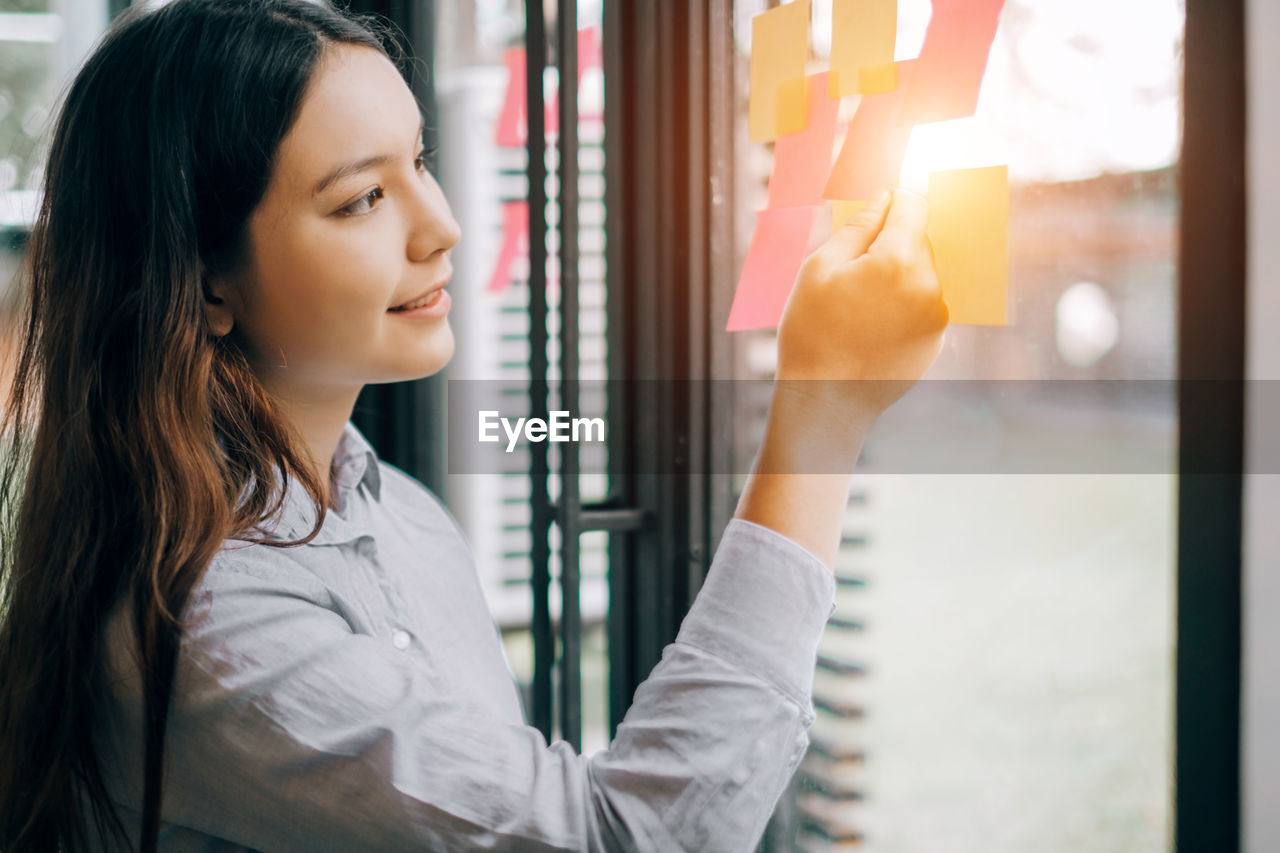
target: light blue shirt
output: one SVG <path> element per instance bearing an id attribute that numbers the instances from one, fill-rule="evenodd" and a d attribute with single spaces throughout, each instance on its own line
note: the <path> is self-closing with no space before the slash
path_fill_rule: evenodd
<path id="1" fill-rule="evenodd" d="M 166 851 L 619 850 L 751 851 L 755 848 L 777 801 L 807 749 L 814 712 L 811 695 L 818 640 L 835 605 L 833 573 L 810 552 L 773 530 L 736 518 L 727 526 L 704 584 L 673 642 L 640 687 L 610 747 L 586 757 L 528 725 L 467 542 L 452 516 L 434 494 L 403 472 L 382 461 L 349 421 L 334 457 L 337 506 L 310 544 L 285 549 L 228 540 L 197 588 L 185 616 L 199 621 L 183 636 L 168 739 L 161 849 Z M 108 625 L 109 690 L 94 719 L 110 791 L 136 842 L 142 786 L 142 706 L 129 621 L 120 607 Z M 291 484 L 275 537 L 296 539 L 311 528 L 305 491 Z"/>

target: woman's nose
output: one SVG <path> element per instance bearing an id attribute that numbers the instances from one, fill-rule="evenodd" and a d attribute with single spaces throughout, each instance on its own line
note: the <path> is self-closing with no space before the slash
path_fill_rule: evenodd
<path id="1" fill-rule="evenodd" d="M 415 195 L 416 202 L 411 213 L 412 219 L 408 251 L 411 260 L 426 260 L 438 253 L 452 249 L 461 239 L 460 225 L 453 216 L 443 193 L 434 180 L 429 179 Z"/>

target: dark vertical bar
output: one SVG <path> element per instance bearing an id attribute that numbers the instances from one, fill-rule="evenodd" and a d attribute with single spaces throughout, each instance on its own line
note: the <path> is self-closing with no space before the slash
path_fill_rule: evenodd
<path id="1" fill-rule="evenodd" d="M 659 94 L 653 104 L 662 171 L 658 184 L 658 207 L 654 212 L 661 277 L 649 283 L 656 295 L 656 314 L 650 317 L 656 342 L 653 361 L 661 380 L 659 405 L 663 413 L 660 427 L 654 434 L 655 446 L 646 452 L 646 457 L 673 459 L 673 473 L 653 476 L 658 495 L 659 523 L 657 542 L 660 595 L 650 669 L 660 659 L 662 647 L 674 638 L 685 610 L 680 604 L 687 590 L 688 499 L 686 481 L 689 460 L 688 401 L 680 386 L 689 357 L 688 341 L 691 318 L 687 314 L 687 290 L 701 283 L 688 280 L 689 193 L 702 191 L 689 183 L 687 47 L 682 35 L 688 23 L 688 4 L 658 2 L 655 15 L 660 28 L 658 47 L 665 53 L 658 72 Z"/>
<path id="2" fill-rule="evenodd" d="M 404 470 L 412 472 L 418 479 L 439 494 L 446 492 L 448 467 L 447 446 L 447 394 L 446 373 L 442 371 L 417 381 L 400 383 L 405 415 L 394 419 L 400 431 L 397 446 L 405 463 Z M 439 106 L 430 69 L 434 68 L 435 46 L 435 0 L 417 0 L 401 7 L 404 19 L 399 22 L 409 37 L 410 55 L 410 84 L 427 120 L 424 128 L 423 142 L 425 149 L 434 150 L 439 146 Z"/>
<path id="3" fill-rule="evenodd" d="M 373 444 L 383 459 L 409 473 L 438 494 L 445 494 L 447 468 L 446 395 L 446 375 L 442 372 L 422 379 L 405 382 L 366 385 L 359 395 L 351 419 Z M 425 148 L 435 148 L 438 138 L 438 111 L 433 82 L 428 74 L 417 74 L 418 69 L 432 69 L 435 52 L 435 1 L 429 0 L 410 4 L 397 0 L 354 0 L 349 8 L 355 13 L 379 15 L 393 25 L 398 43 L 407 52 L 400 70 L 418 101 L 427 120 L 423 137 Z"/>
<path id="4" fill-rule="evenodd" d="M 690 381 L 683 383 L 687 395 L 689 464 L 685 487 L 689 506 L 684 585 L 690 600 L 696 595 L 708 568 L 709 449 L 708 408 L 709 305 L 708 244 L 708 85 L 707 24 L 705 3 L 684 4 L 687 13 L 685 70 L 688 114 L 687 157 L 689 161 L 688 192 L 686 199 L 688 225 L 687 286 L 687 304 L 685 308 L 689 321 L 688 357 L 685 368 Z"/>
<path id="5" fill-rule="evenodd" d="M 546 178 L 543 72 L 546 62 L 545 22 L 540 0 L 526 0 L 526 107 L 529 226 L 530 398 L 530 417 L 546 419 L 548 388 L 546 269 Z M 550 558 L 549 529 L 554 516 L 548 493 L 548 443 L 534 441 L 531 445 L 531 541 L 534 661 L 532 724 L 543 732 L 549 742 L 552 738 L 552 670 L 555 651 L 549 610 Z"/>
<path id="6" fill-rule="evenodd" d="M 1239 741 L 1241 630 L 1241 541 L 1246 250 L 1244 9 L 1242 0 L 1186 0 L 1179 325 L 1179 482 L 1175 786 L 1175 845 L 1180 852 L 1239 849 Z"/>
<path id="7" fill-rule="evenodd" d="M 708 428 L 710 478 L 709 491 L 709 543 L 712 551 L 735 509 L 731 472 L 733 468 L 733 342 L 722 326 L 727 319 L 735 285 L 734 204 L 734 169 L 736 82 L 737 55 L 733 40 L 733 0 L 709 0 L 708 65 L 715 71 L 708 76 L 708 158 L 709 228 L 708 232 L 709 318 L 708 368 L 710 381 Z"/>
<path id="8" fill-rule="evenodd" d="M 632 430 L 633 411 L 628 370 L 631 335 L 628 300 L 624 297 L 630 278 L 625 272 L 630 259 L 630 156 L 631 125 L 628 105 L 632 103 L 630 64 L 636 41 L 630 26 L 628 5 L 605 2 L 602 11 L 602 52 L 604 71 L 604 148 L 606 228 L 606 303 L 608 382 L 608 436 L 609 504 L 621 506 L 630 502 L 636 487 L 627 459 L 634 438 Z M 629 533 L 609 534 L 608 584 L 610 604 L 605 618 L 608 638 L 610 740 L 616 735 L 617 729 L 629 706 L 637 680 L 633 654 L 635 630 L 632 558 L 634 537 Z"/>
<path id="9" fill-rule="evenodd" d="M 578 340 L 579 311 L 578 240 L 579 203 L 578 180 L 577 0 L 557 0 L 557 58 L 559 89 L 559 124 L 557 165 L 559 216 L 560 304 L 560 367 L 562 408 L 575 418 L 579 412 L 578 391 L 579 365 Z M 581 748 L 581 702 L 580 667 L 581 621 L 579 595 L 580 496 L 578 447 L 575 441 L 562 443 L 558 518 L 562 534 L 560 585 L 562 593 L 560 707 L 561 736 L 579 752 Z"/>
<path id="10" fill-rule="evenodd" d="M 638 0 L 605 5 L 607 238 L 611 353 L 611 426 L 617 427 L 617 412 L 626 411 L 625 429 L 611 434 L 611 473 L 621 472 L 612 490 L 612 498 L 643 513 L 644 529 L 611 538 L 610 602 L 611 721 L 616 729 L 639 683 L 650 673 L 677 632 L 694 592 L 695 561 L 707 559 L 709 548 L 696 533 L 707 526 L 707 489 L 692 478 L 705 476 L 705 463 L 705 423 L 696 423 L 690 409 L 707 405 L 688 382 L 707 378 L 707 333 L 693 331 L 693 324 L 706 325 L 708 300 L 706 199 L 708 191 L 707 121 L 709 68 L 693 68 L 706 62 L 707 0 L 688 3 Z M 656 459 L 674 463 L 670 473 L 649 473 Z"/>
<path id="11" fill-rule="evenodd" d="M 626 159 L 631 225 L 622 238 L 628 242 L 628 257 L 622 291 L 614 296 L 626 300 L 627 320 L 631 328 L 626 375 L 633 401 L 633 443 L 628 449 L 628 463 L 637 471 L 643 460 L 671 450 L 661 445 L 666 414 L 652 400 L 648 381 L 662 377 L 655 364 L 661 359 L 663 342 L 658 332 L 661 317 L 659 285 L 666 280 L 661 229 L 657 224 L 662 206 L 662 164 L 667 153 L 660 148 L 666 112 L 661 108 L 663 45 L 660 18 L 668 3 L 650 1 L 625 4 L 630 24 L 623 37 L 634 42 L 626 72 L 629 78 L 628 101 L 621 106 L 630 114 L 633 135 Z M 632 538 L 633 583 L 627 605 L 634 609 L 633 632 L 630 640 L 634 683 L 627 698 L 658 662 L 664 631 L 661 615 L 669 559 L 666 535 L 667 496 L 660 493 L 660 475 L 635 475 L 632 502 L 655 511 L 655 526 L 650 535 Z"/>

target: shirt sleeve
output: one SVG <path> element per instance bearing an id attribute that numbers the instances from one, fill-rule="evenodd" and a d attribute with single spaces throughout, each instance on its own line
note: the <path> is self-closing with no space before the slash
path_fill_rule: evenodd
<path id="1" fill-rule="evenodd" d="M 703 586 L 675 639 L 642 685 L 609 748 L 581 757 L 563 740 L 548 745 L 541 733 L 449 694 L 426 658 L 406 654 L 382 639 L 353 632 L 320 582 L 300 568 L 282 569 L 280 559 L 223 551 L 191 605 L 196 622 L 184 636 L 169 732 L 163 820 L 259 850 L 539 850 L 750 851 L 756 846 L 775 804 L 804 754 L 814 716 L 810 693 L 818 638 L 833 607 L 834 581 L 828 568 L 795 542 L 767 528 L 737 518 L 728 525 Z"/>

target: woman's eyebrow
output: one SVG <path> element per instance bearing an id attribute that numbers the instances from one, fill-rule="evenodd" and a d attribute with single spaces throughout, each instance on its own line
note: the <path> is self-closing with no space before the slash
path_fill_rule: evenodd
<path id="1" fill-rule="evenodd" d="M 379 154 L 343 164 L 338 166 L 318 181 L 312 193 L 313 199 L 338 180 L 376 166 L 389 162 L 394 159 L 394 155 L 386 154 Z M 421 137 L 425 129 L 425 115 L 420 113 L 420 120 L 415 138 L 415 140 Z"/>

